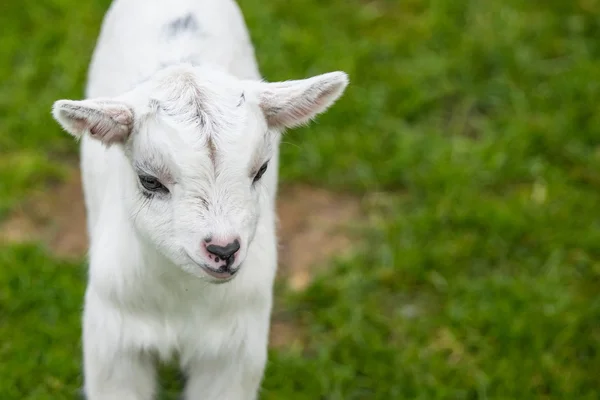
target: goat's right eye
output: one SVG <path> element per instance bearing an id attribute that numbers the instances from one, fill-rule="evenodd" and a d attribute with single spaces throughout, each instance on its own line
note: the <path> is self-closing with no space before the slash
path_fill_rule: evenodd
<path id="1" fill-rule="evenodd" d="M 160 183 L 160 182 L 157 178 L 150 176 L 144 175 L 140 175 L 139 178 L 141 184 L 146 190 L 154 192 L 159 191 L 167 191 L 166 187 Z"/>

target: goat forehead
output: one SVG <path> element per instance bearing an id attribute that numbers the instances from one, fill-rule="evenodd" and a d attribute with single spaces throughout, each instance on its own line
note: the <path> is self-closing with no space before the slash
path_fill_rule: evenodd
<path id="1" fill-rule="evenodd" d="M 180 127 L 157 123 L 151 128 L 144 130 L 141 134 L 135 150 L 136 158 L 151 166 L 154 170 L 170 169 L 172 174 L 190 178 L 193 182 L 199 179 L 214 181 L 219 177 L 239 176 L 241 174 L 247 175 L 255 163 L 257 157 L 262 157 L 270 148 L 265 137 L 258 132 L 249 132 L 242 127 L 228 132 L 220 131 L 208 131 L 199 127 Z"/>
<path id="2" fill-rule="evenodd" d="M 220 129 L 213 124 L 206 126 L 197 126 L 166 129 L 161 132 L 166 141 L 170 142 L 169 148 L 181 154 L 185 154 L 193 159 L 197 159 L 199 155 L 207 155 L 211 158 L 216 159 L 243 158 L 249 157 L 254 153 L 257 148 L 264 145 L 264 136 L 261 131 L 250 129 L 246 124 L 239 123 L 231 124 L 225 129 Z"/>
<path id="3" fill-rule="evenodd" d="M 187 66 L 179 66 L 175 67 L 168 67 L 154 79 L 153 91 L 156 98 L 164 107 L 172 108 L 173 112 L 177 113 L 188 107 L 212 110 L 216 112 L 226 113 L 228 110 L 235 109 L 243 91 L 241 82 L 231 77 L 225 76 L 218 72 L 210 69 Z"/>
<path id="4" fill-rule="evenodd" d="M 237 107 L 235 111 L 225 112 L 215 112 L 214 108 L 209 112 L 203 113 L 202 118 L 194 120 L 187 120 L 177 115 L 160 114 L 154 119 L 155 125 L 150 127 L 151 133 L 161 137 L 160 142 L 169 142 L 169 147 L 174 148 L 178 151 L 183 151 L 190 154 L 194 152 L 209 153 L 212 157 L 218 154 L 220 158 L 238 157 L 253 153 L 257 148 L 265 145 L 267 129 L 265 122 L 261 120 L 249 110 L 243 107 Z"/>
<path id="5" fill-rule="evenodd" d="M 244 166 L 248 168 L 257 153 L 265 153 L 260 147 L 268 147 L 265 141 L 267 129 L 265 122 L 254 108 L 240 101 L 243 91 L 234 84 L 229 85 L 220 81 L 213 82 L 209 79 L 201 81 L 196 74 L 186 71 L 166 75 L 160 80 L 160 84 L 148 99 L 150 113 L 143 123 L 144 138 L 142 146 L 159 152 L 172 161 L 181 174 L 193 176 L 210 168 L 214 171 L 225 170 L 225 171 L 238 170 Z"/>

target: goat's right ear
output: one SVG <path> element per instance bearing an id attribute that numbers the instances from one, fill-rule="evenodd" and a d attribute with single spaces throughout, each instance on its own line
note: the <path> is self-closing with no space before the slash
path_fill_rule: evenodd
<path id="1" fill-rule="evenodd" d="M 55 120 L 68 132 L 79 139 L 86 131 L 92 137 L 108 145 L 125 142 L 131 133 L 133 127 L 134 117 L 133 110 L 126 104 L 119 101 L 107 99 L 90 99 L 77 101 L 69 100 L 59 100 L 54 103 L 52 110 L 52 114 Z"/>

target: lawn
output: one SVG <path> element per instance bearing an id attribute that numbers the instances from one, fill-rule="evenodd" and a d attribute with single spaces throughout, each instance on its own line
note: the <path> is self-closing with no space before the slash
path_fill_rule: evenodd
<path id="1" fill-rule="evenodd" d="M 299 78 L 333 70 L 348 71 L 352 82 L 343 98 L 314 124 L 289 133 L 282 148 L 281 179 L 284 184 L 299 182 L 361 197 L 365 215 L 359 234 L 361 239 L 350 256 L 325 261 L 310 286 L 299 293 L 278 284 L 276 315 L 285 317 L 298 331 L 298 339 L 271 351 L 261 399 L 338 400 L 373 399 L 600 399 L 600 75 L 600 0 L 528 2 L 517 0 L 240 0 L 255 46 L 262 73 L 269 80 Z M 34 1 L 3 0 L 0 10 L 0 222 L 25 199 L 63 181 L 77 160 L 77 146 L 50 118 L 50 106 L 55 99 L 82 96 L 87 67 L 101 21 L 110 0 L 44 0 Z M 43 243 L 0 243 L 0 397 L 4 400 L 74 399 L 81 385 L 80 316 L 85 279 L 85 260 L 67 260 L 52 253 Z M 163 399 L 175 399 L 176 376 L 165 369 Z"/>

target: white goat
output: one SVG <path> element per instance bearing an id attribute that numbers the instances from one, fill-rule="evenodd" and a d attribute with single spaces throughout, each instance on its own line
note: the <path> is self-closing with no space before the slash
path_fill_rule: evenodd
<path id="1" fill-rule="evenodd" d="M 81 163 L 90 245 L 88 282 L 83 319 L 85 393 L 88 399 L 141 400 L 156 396 L 154 357 L 167 361 L 176 352 L 187 377 L 184 398 L 216 400 L 256 399 L 266 363 L 273 283 L 277 261 L 274 202 L 276 196 L 279 143 L 283 129 L 306 123 L 334 103 L 349 83 L 345 73 L 333 72 L 302 80 L 268 83 L 261 80 L 244 20 L 234 0 L 115 0 L 107 12 L 92 60 L 85 101 L 59 100 L 53 106 L 53 116 L 65 130 L 81 140 Z"/>

